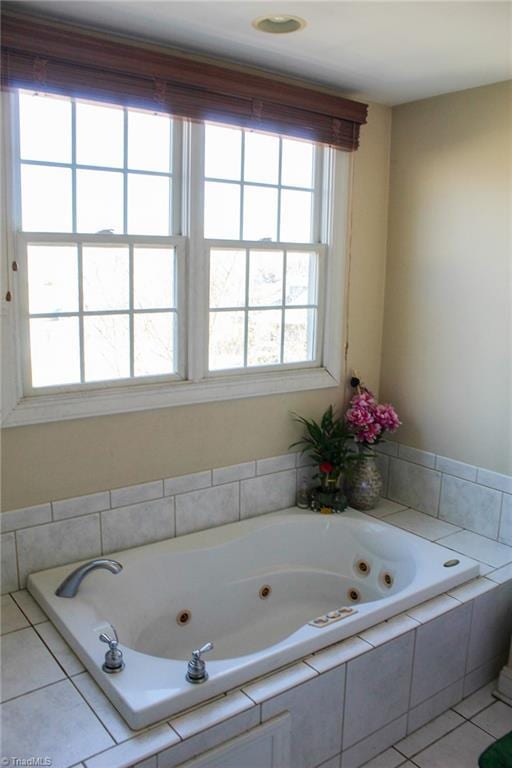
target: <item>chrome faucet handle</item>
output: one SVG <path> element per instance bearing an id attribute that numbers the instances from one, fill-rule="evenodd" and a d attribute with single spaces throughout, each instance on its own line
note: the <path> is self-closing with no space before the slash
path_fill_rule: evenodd
<path id="1" fill-rule="evenodd" d="M 99 636 L 99 640 L 109 645 L 110 649 L 115 649 L 119 643 L 119 639 L 115 627 L 110 624 L 114 637 L 113 639 L 109 637 L 106 633 L 101 633 Z"/>
<path id="2" fill-rule="evenodd" d="M 214 649 L 214 646 L 212 642 L 208 642 L 200 648 L 191 652 L 194 658 L 200 660 L 202 654 L 210 651 Z"/>
<path id="3" fill-rule="evenodd" d="M 212 642 L 207 642 L 205 645 L 198 649 L 192 651 L 192 657 L 187 666 L 186 681 L 196 684 L 205 682 L 208 678 L 208 674 L 206 671 L 206 666 L 205 662 L 201 657 L 202 654 L 213 650 L 214 646 Z"/>
<path id="4" fill-rule="evenodd" d="M 116 629 L 110 624 L 114 637 L 112 638 L 105 633 L 102 633 L 98 636 L 100 641 L 107 644 L 109 647 L 105 655 L 105 659 L 101 669 L 110 674 L 122 671 L 124 669 L 125 665 L 122 652 L 118 647 L 119 641 Z"/>

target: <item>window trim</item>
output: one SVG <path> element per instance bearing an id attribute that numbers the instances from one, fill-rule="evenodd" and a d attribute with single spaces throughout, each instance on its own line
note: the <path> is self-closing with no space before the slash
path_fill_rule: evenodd
<path id="1" fill-rule="evenodd" d="M 344 308 L 346 301 L 346 272 L 350 186 L 352 154 L 332 150 L 324 152 L 322 229 L 328 253 L 324 277 L 325 293 L 325 309 L 323 323 L 322 368 L 305 365 L 274 369 L 237 371 L 232 374 L 208 375 L 204 365 L 207 358 L 208 278 L 203 253 L 208 244 L 198 230 L 199 215 L 195 216 L 189 229 L 181 229 L 188 240 L 186 247 L 187 286 L 183 309 L 186 318 L 188 361 L 187 379 L 169 382 L 168 378 L 152 384 L 138 380 L 120 386 L 115 383 L 96 384 L 94 388 L 27 397 L 23 395 L 19 336 L 20 330 L 20 301 L 6 302 L 2 296 L 2 337 L 4 353 L 2 384 L 2 423 L 6 427 L 146 410 L 317 389 L 339 387 L 342 373 L 342 352 L 345 345 Z M 190 196 L 194 195 L 194 204 L 202 209 L 203 201 L 201 132 L 197 125 L 183 124 L 184 157 L 191 165 L 181 173 L 184 184 L 182 219 L 185 224 L 189 220 Z M 13 134 L 13 111 L 9 109 L 12 121 L 4 131 L 3 163 L 12 173 L 3 175 L 5 187 L 3 215 L 6 219 L 5 235 L 7 260 L 1 265 L 5 278 L 16 251 L 16 214 L 17 186 L 15 164 L 12 160 L 10 138 Z M 15 272 L 10 272 L 14 294 L 19 295 Z M 204 307 L 204 312 L 197 312 L 198 305 Z M 268 244 L 279 249 L 281 243 Z M 236 241 L 229 241 L 231 246 L 236 246 Z"/>

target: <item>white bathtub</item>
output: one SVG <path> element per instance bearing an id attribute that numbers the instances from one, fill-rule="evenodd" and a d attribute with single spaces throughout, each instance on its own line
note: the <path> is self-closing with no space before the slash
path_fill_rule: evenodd
<path id="1" fill-rule="evenodd" d="M 54 590 L 74 566 L 69 565 L 30 575 L 28 589 L 63 634 L 86 667 L 132 728 L 141 728 L 352 635 L 478 575 L 478 564 L 445 548 L 355 511 L 328 516 L 292 509 L 109 555 L 125 566 L 119 576 L 100 569 L 86 576 L 75 599 L 57 598 Z M 115 676 L 101 670 L 106 647 L 97 637 L 110 629 L 110 623 L 116 626 L 127 667 Z M 214 642 L 215 650 L 205 656 L 210 680 L 198 686 L 185 681 L 186 665 L 192 650 L 209 641 Z M 357 611 L 343 619 L 319 628 L 307 622 L 342 606 L 352 607 Z M 185 626 L 179 625 L 176 617 L 189 610 L 192 618 Z M 266 585 L 271 587 L 270 596 L 261 600 L 260 589 Z M 458 563 L 449 567 L 444 564 L 455 559 Z M 361 562 L 366 564 L 367 573 L 361 571 Z"/>

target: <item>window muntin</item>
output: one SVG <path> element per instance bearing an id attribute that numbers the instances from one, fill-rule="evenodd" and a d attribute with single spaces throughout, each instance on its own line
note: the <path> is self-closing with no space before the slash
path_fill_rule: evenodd
<path id="1" fill-rule="evenodd" d="M 80 384 L 176 374 L 178 370 L 178 314 L 176 297 L 177 263 L 176 249 L 170 246 L 126 243 L 117 245 L 82 242 L 71 244 L 30 242 L 26 246 L 28 283 L 28 316 L 31 356 L 31 375 L 29 385 L 33 388 Z"/>
<path id="2" fill-rule="evenodd" d="M 208 239 L 227 239 L 231 240 L 311 243 L 318 239 L 315 224 L 316 147 L 308 142 L 207 123 L 205 127 L 204 198 L 204 236 Z"/>
<path id="3" fill-rule="evenodd" d="M 271 249 L 255 248 L 210 248 L 209 364 L 210 371 L 263 367 L 290 364 L 311 364 L 316 360 L 318 342 L 317 336 L 319 301 L 318 280 L 320 256 L 315 250 Z"/>
<path id="4" fill-rule="evenodd" d="M 21 260 L 26 265 L 26 312 L 23 319 L 29 354 L 24 375 L 26 392 L 165 376 L 176 377 L 179 367 L 178 277 L 176 239 L 172 237 L 173 142 L 176 138 L 172 120 L 168 116 L 60 97 L 19 91 L 18 98 L 20 204 Z M 98 241 L 97 232 L 107 239 Z"/>
<path id="5" fill-rule="evenodd" d="M 170 236 L 175 228 L 173 222 L 173 120 L 167 116 L 67 98 L 20 91 L 19 96 L 19 143 L 21 186 L 21 229 L 27 232 L 96 232 L 105 231 L 117 234 Z"/>
<path id="6" fill-rule="evenodd" d="M 57 149 L 50 141 L 40 142 L 20 125 L 20 172 L 59 173 L 64 206 L 58 195 L 47 195 L 48 180 L 38 186 L 55 215 L 50 228 L 46 209 L 38 214 L 47 226 L 19 237 L 23 247 L 54 244 L 76 249 L 76 270 L 68 256 L 68 287 L 49 308 L 26 307 L 28 374 L 24 376 L 26 395 L 134 382 L 184 378 L 197 382 L 212 377 L 280 369 L 322 368 L 324 312 L 323 288 L 327 251 L 320 233 L 324 152 L 307 142 L 214 125 L 185 127 L 186 154 L 181 158 L 180 132 L 168 117 L 49 96 L 29 96 L 40 104 L 59 102 L 60 138 Z M 208 301 L 208 276 L 211 271 L 210 251 L 240 251 L 238 277 L 221 288 L 222 300 Z M 173 250 L 172 271 L 152 259 L 145 299 L 138 298 L 143 263 L 159 246 Z M 98 119 L 107 147 L 94 152 L 96 142 L 80 137 L 93 114 Z M 169 212 L 166 221 L 190 233 L 190 237 L 161 237 L 162 210 Z M 190 327 L 185 329 L 183 308 L 178 312 L 177 296 L 186 294 L 197 320 L 188 312 Z M 197 269 L 204 270 L 206 294 L 193 288 Z M 219 237 L 202 243 L 208 229 L 208 214 Z M 121 116 L 123 127 L 122 156 L 116 147 Z M 299 257 L 309 265 L 306 272 L 292 268 Z M 30 334 L 33 338 L 32 363 L 35 379 L 30 380 Z M 226 185 L 232 189 L 232 207 L 226 206 Z M 65 357 L 65 363 L 47 364 L 50 356 Z M 132 179 L 137 181 L 141 205 L 137 205 Z M 215 191 L 212 204 L 208 213 L 207 189 Z M 66 275 L 65 267 L 62 276 L 53 278 L 53 292 Z M 185 284 L 184 258 L 192 255 Z M 129 273 L 120 266 L 128 252 Z M 110 285 L 99 301 L 99 286 Z M 181 222 L 182 194 L 187 218 Z M 205 207 L 201 205 L 200 183 L 204 187 Z M 32 194 L 33 209 L 37 212 L 37 195 Z M 68 288 L 71 279 L 77 280 L 76 290 Z M 94 233 L 69 232 L 80 228 Z M 299 217 L 286 212 L 301 210 Z M 145 260 L 136 256 L 145 249 Z M 93 302 L 91 283 L 96 285 Z M 129 222 L 137 234 L 130 233 Z"/>

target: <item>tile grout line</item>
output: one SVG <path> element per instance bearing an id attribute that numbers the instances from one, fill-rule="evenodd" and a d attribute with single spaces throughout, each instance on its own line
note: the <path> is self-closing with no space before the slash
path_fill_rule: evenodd
<path id="1" fill-rule="evenodd" d="M 471 480 L 456 474 L 439 469 L 437 459 L 444 458 L 448 458 L 432 452 L 421 449 L 414 449 L 420 452 L 432 453 L 435 458 L 435 462 L 433 467 L 431 467 L 400 455 L 399 450 L 396 455 L 389 454 L 378 451 L 379 455 L 384 456 L 389 459 L 397 459 L 405 463 L 412 464 L 426 470 L 437 472 L 441 477 L 448 476 L 464 482 L 497 491 L 502 494 L 508 493 L 501 488 L 497 488 L 496 486 L 483 483 L 478 480 L 478 473 L 476 480 Z M 65 499 L 59 499 L 51 501 L 45 501 L 30 506 L 41 506 L 44 504 L 49 504 L 53 515 L 53 506 L 55 502 L 67 501 L 71 499 L 78 499 L 102 493 L 108 493 L 110 500 L 110 506 L 107 508 L 113 508 L 111 502 L 111 493 L 117 490 L 146 485 L 150 483 L 162 482 L 162 489 L 165 480 L 170 479 L 177 479 L 187 475 L 180 475 L 170 478 L 158 478 L 141 482 L 126 486 L 122 486 L 112 489 L 101 489 L 90 493 L 75 497 L 69 497 Z M 224 467 L 217 467 L 206 470 L 201 470 L 187 474 L 197 474 L 208 471 L 210 474 L 210 488 L 213 484 L 212 478 L 213 469 L 224 469 Z M 475 465 L 466 465 L 477 470 L 490 471 Z M 413 446 L 408 446 L 404 444 L 393 442 L 398 448 L 402 445 L 407 448 Z M 297 457 L 298 453 L 292 452 L 284 454 L 282 456 L 294 455 Z M 294 466 L 287 469 L 297 468 L 297 458 L 296 458 Z M 275 471 L 266 474 L 275 474 Z M 6 510 L 9 512 L 18 510 Z M 26 508 L 21 506 L 20 510 Z M 451 459 L 454 462 L 459 460 Z M 288 470 L 277 470 L 277 472 L 282 471 Z M 165 492 L 163 489 L 163 494 L 165 497 Z M 502 476 L 509 477 L 507 474 Z M 459 463 L 465 464 L 464 461 Z M 131 502 L 134 503 L 142 503 L 140 502 Z M 277 458 L 275 457 L 267 457 L 270 458 Z M 502 473 L 496 473 L 501 475 Z"/>
<path id="2" fill-rule="evenodd" d="M 75 690 L 86 704 L 93 714 L 96 719 L 112 739 L 114 743 L 110 748 L 117 745 L 123 742 L 118 742 L 112 733 L 88 700 L 86 698 L 80 689 L 76 684 L 72 677 L 68 677 L 69 680 Z M 82 761 L 87 760 L 94 755 L 88 755 L 86 758 L 82 758 Z M 83 671 L 88 674 L 87 670 Z"/>
<path id="3" fill-rule="evenodd" d="M 416 658 L 417 636 L 418 631 L 421 625 L 415 628 L 413 631 L 414 635 L 413 642 L 413 646 L 411 660 L 411 665 L 409 685 L 408 701 L 408 705 L 406 715 L 406 736 L 408 735 L 410 714 L 412 707 L 412 697 L 413 683 L 415 664 Z"/>
<path id="4" fill-rule="evenodd" d="M 343 753 L 343 747 L 345 732 L 346 707 L 347 703 L 348 672 L 348 671 L 350 660 L 345 663 L 345 672 L 343 690 L 343 702 L 342 713 L 341 732 L 340 755 L 340 766 L 341 764 L 341 757 Z"/>
<path id="5" fill-rule="evenodd" d="M 55 652 L 51 648 L 48 643 L 38 630 L 36 625 L 31 627 L 34 631 L 39 639 L 48 651 L 49 653 L 61 669 L 68 680 L 72 678 L 71 677 L 58 658 Z M 54 627 L 53 623 L 48 619 L 50 626 Z M 71 648 L 70 649 L 74 656 L 76 656 Z M 43 624 L 48 622 L 40 622 Z M 60 638 L 62 636 L 58 633 Z"/>
<path id="6" fill-rule="evenodd" d="M 1 706 L 23 698 L 32 694 L 38 691 L 40 691 L 55 685 L 57 685 L 69 679 L 68 675 L 64 672 L 65 677 L 53 681 L 24 692 L 1 701 Z"/>
<path id="7" fill-rule="evenodd" d="M 438 498 L 437 505 L 437 511 L 436 518 L 440 520 L 441 520 L 440 514 L 441 512 L 441 502 L 442 496 L 444 479 L 443 474 L 441 471 L 440 477 L 440 481 Z"/>
<path id="8" fill-rule="evenodd" d="M 13 592 L 8 593 L 13 600 L 15 604 L 25 617 L 29 623 L 31 627 L 35 627 L 35 623 L 31 620 L 27 613 L 16 599 Z M 30 594 L 27 589 L 23 590 L 26 591 L 30 596 Z M 20 591 L 24 591 L 22 590 L 16 590 L 16 592 Z"/>
<path id="9" fill-rule="evenodd" d="M 416 757 L 424 751 L 428 749 L 432 746 L 440 741 L 447 736 L 460 728 L 468 722 L 471 722 L 466 720 L 462 723 L 458 723 L 457 725 L 445 732 L 440 736 L 434 739 L 416 752 L 414 752 L 412 756 L 408 758 L 405 754 L 404 756 L 410 760 Z M 433 719 L 416 730 L 422 730 L 420 729 L 427 726 L 431 723 L 438 718 L 433 718 Z M 400 754 L 404 754 L 396 744 L 393 748 L 397 750 Z M 447 712 L 453 711 L 450 709 L 438 716 L 438 717 L 442 717 Z M 401 742 L 397 742 L 398 745 Z"/>
<path id="10" fill-rule="evenodd" d="M 18 540 L 17 531 L 14 531 L 14 545 L 16 564 L 16 568 L 17 586 L 18 590 L 22 588 L 20 574 L 20 561 L 18 549 Z"/>

